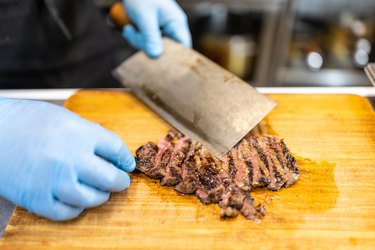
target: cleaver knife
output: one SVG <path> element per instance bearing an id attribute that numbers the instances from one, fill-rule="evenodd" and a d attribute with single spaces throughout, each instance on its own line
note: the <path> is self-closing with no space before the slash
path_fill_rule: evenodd
<path id="1" fill-rule="evenodd" d="M 219 157 L 225 154 L 268 114 L 276 105 L 274 101 L 261 94 L 254 88 L 231 73 L 227 71 L 194 50 L 187 48 L 167 38 L 163 38 L 164 52 L 158 59 L 149 59 L 144 52 L 138 52 L 124 62 L 113 71 L 115 77 L 125 86 L 130 87 L 136 96 L 164 119 L 176 128 L 191 138 L 200 142 L 207 149 Z"/>

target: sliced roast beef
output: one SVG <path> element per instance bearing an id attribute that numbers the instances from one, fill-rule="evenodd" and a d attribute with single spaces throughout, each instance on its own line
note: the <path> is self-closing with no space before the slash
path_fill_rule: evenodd
<path id="1" fill-rule="evenodd" d="M 165 174 L 162 178 L 161 181 L 161 185 L 173 186 L 177 184 L 181 181 L 182 177 L 182 173 L 181 166 L 187 155 L 191 142 L 190 138 L 184 137 L 186 138 L 180 139 L 176 142 L 170 158 L 168 163 L 166 166 L 165 170 Z"/>
<path id="2" fill-rule="evenodd" d="M 154 179 L 158 179 L 162 177 L 163 177 L 160 170 L 159 166 L 155 165 L 156 159 L 157 154 L 158 156 L 159 149 L 157 145 L 156 145 L 152 142 L 148 142 L 148 143 L 142 146 L 136 150 L 136 163 L 137 169 L 149 177 Z"/>
<path id="3" fill-rule="evenodd" d="M 203 146 L 199 143 L 195 141 L 191 142 L 189 150 L 185 159 L 181 167 L 181 181 L 175 186 L 175 190 L 181 193 L 185 194 L 189 194 L 193 193 L 197 190 L 199 182 L 198 177 L 197 168 L 197 164 L 200 164 L 200 160 L 198 152 L 199 152 L 202 147 Z"/>
<path id="4" fill-rule="evenodd" d="M 175 190 L 184 194 L 194 193 L 203 204 L 218 203 L 221 209 L 221 217 L 234 217 L 241 213 L 246 219 L 258 220 L 265 214 L 265 208 L 260 204 L 255 206 L 255 201 L 248 191 L 257 187 L 265 186 L 270 189 L 277 191 L 283 186 L 288 187 L 297 181 L 300 173 L 295 159 L 285 145 L 284 141 L 272 136 L 250 136 L 243 139 L 220 160 L 204 149 L 200 143 L 192 140 L 177 131 L 173 130 L 168 133 L 166 137 L 159 140 L 157 144 L 150 142 L 140 147 L 136 152 L 137 169 L 152 178 L 160 179 L 162 185 L 174 186 Z"/>
<path id="5" fill-rule="evenodd" d="M 196 191 L 196 194 L 203 204 L 207 204 L 214 203 L 218 203 L 223 193 L 223 187 L 220 178 L 220 165 L 222 164 L 207 151 L 202 148 L 199 152 L 199 164 L 197 164 L 197 173 L 199 182 L 198 183 L 198 187 Z"/>

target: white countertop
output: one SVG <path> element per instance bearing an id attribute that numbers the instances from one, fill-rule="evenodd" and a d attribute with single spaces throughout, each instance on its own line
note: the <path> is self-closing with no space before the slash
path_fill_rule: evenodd
<path id="1" fill-rule="evenodd" d="M 359 95 L 365 97 L 375 97 L 375 87 L 258 87 L 258 91 L 265 94 L 354 94 Z M 0 97 L 15 98 L 29 99 L 44 100 L 64 100 L 68 98 L 80 89 L 18 89 L 16 90 L 0 90 Z M 118 88 L 120 89 L 111 89 L 109 90 L 124 91 L 130 91 L 129 89 L 123 88 L 124 89 Z"/>

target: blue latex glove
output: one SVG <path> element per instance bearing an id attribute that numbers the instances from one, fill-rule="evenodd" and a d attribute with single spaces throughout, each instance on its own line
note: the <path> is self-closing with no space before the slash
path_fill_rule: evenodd
<path id="1" fill-rule="evenodd" d="M 128 15 L 137 28 L 137 29 L 132 25 L 126 25 L 123 31 L 123 35 L 129 42 L 134 47 L 145 51 L 149 57 L 156 57 L 160 56 L 163 50 L 162 41 L 162 33 L 167 36 L 183 44 L 188 47 L 191 47 L 191 36 L 188 25 L 187 18 L 184 12 L 174 0 L 123 0 L 124 6 Z"/>
<path id="2" fill-rule="evenodd" d="M 135 166 L 134 158 L 118 136 L 96 124 L 92 123 L 65 109 L 58 106 L 42 102 L 0 98 L 0 195 L 17 205 L 21 206 L 34 213 L 52 220 L 67 220 L 78 216 L 85 208 L 97 206 L 107 201 L 111 192 L 121 191 L 129 186 L 130 180 L 127 172 L 134 170 Z"/>

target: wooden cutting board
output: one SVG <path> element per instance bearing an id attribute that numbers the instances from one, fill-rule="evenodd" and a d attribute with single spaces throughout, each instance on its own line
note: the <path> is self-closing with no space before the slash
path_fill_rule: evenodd
<path id="1" fill-rule="evenodd" d="M 110 201 L 103 206 L 85 211 L 79 218 L 69 222 L 55 223 L 30 214 L 20 208 L 16 209 L 0 243 L 0 249 L 40 249 L 44 247 L 51 249 L 212 249 L 288 249 L 375 248 L 375 117 L 373 109 L 367 100 L 354 95 L 269 95 L 280 104 L 262 123 L 258 129 L 262 133 L 276 134 L 285 139 L 287 145 L 297 156 L 301 171 L 300 180 L 293 186 L 277 192 L 260 189 L 253 192 L 254 197 L 265 205 L 267 210 L 263 221 L 257 224 L 240 216 L 235 219 L 219 219 L 219 206 L 213 205 L 204 206 L 194 196 L 177 194 L 172 188 L 160 187 L 158 183 L 140 174 L 132 174 L 132 184 L 129 190 L 112 195 Z M 66 102 L 66 107 L 88 119 L 99 123 L 120 135 L 133 152 L 143 143 L 164 136 L 170 126 L 128 93 L 90 90 L 77 93 Z"/>

